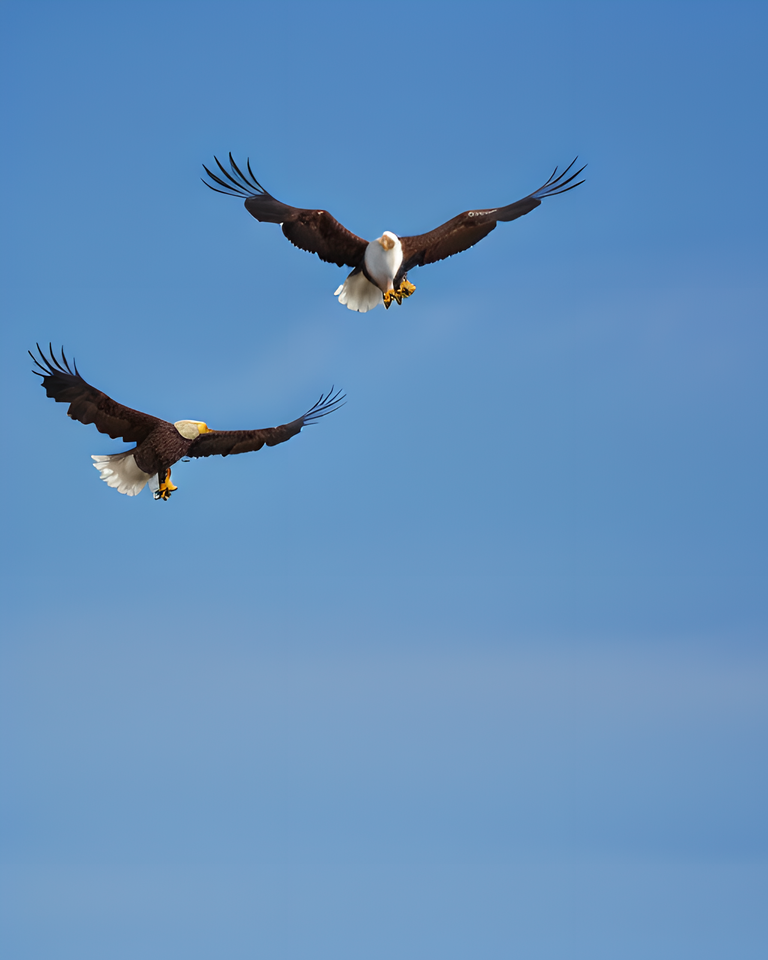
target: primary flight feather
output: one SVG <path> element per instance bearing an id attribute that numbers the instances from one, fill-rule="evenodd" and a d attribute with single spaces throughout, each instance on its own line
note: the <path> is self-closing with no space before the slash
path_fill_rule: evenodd
<path id="1" fill-rule="evenodd" d="M 341 391 L 329 390 L 302 416 L 281 426 L 249 430 L 220 431 L 211 429 L 203 421 L 181 420 L 171 423 L 120 404 L 84 380 L 73 363 L 71 367 L 62 350 L 60 359 L 56 358 L 50 346 L 48 358 L 37 344 L 39 359 L 30 353 L 48 397 L 69 404 L 68 416 L 84 424 L 93 424 L 99 432 L 137 444 L 133 449 L 110 455 L 93 455 L 94 466 L 108 485 L 129 496 L 135 496 L 148 484 L 156 499 L 167 500 L 176 488 L 171 482 L 171 467 L 184 457 L 195 458 L 217 455 L 225 456 L 258 450 L 265 445 L 273 446 L 286 441 L 300 432 L 302 428 L 338 409 L 345 399 Z"/>
<path id="2" fill-rule="evenodd" d="M 415 286 L 407 280 L 408 270 L 444 259 L 471 247 L 493 230 L 498 222 L 508 222 L 524 215 L 539 206 L 543 199 L 569 191 L 585 181 L 573 182 L 585 167 L 567 176 L 576 159 L 558 176 L 556 168 L 546 183 L 523 199 L 502 207 L 465 211 L 430 232 L 416 236 L 400 237 L 388 230 L 375 240 L 369 242 L 349 231 L 325 210 L 297 208 L 278 201 L 265 190 L 255 177 L 247 160 L 245 175 L 229 153 L 230 171 L 214 156 L 221 176 L 202 165 L 211 182 L 202 180 L 211 190 L 231 196 L 244 198 L 247 211 L 259 221 L 280 224 L 283 233 L 296 247 L 318 255 L 323 261 L 354 268 L 346 280 L 335 292 L 340 302 L 355 311 L 366 312 L 383 302 L 387 309 L 394 300 L 399 304 L 414 292 Z"/>

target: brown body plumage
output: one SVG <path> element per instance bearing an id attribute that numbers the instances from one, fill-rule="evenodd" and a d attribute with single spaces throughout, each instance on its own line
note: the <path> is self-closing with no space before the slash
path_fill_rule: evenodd
<path id="1" fill-rule="evenodd" d="M 347 229 L 325 210 L 296 208 L 276 200 L 258 183 L 247 161 L 247 175 L 240 170 L 230 153 L 230 172 L 214 157 L 223 178 L 203 166 L 213 183 L 203 182 L 213 191 L 244 198 L 247 211 L 259 221 L 280 224 L 283 233 L 296 247 L 318 255 L 323 261 L 354 268 L 347 280 L 336 292 L 341 302 L 363 313 L 382 302 L 388 307 L 394 299 L 399 303 L 416 289 L 407 280 L 408 270 L 444 259 L 471 247 L 493 230 L 498 222 L 508 222 L 523 216 L 539 206 L 543 199 L 571 190 L 584 181 L 572 182 L 583 171 L 584 167 L 567 177 L 575 160 L 557 177 L 557 168 L 542 187 L 520 200 L 502 207 L 465 211 L 428 233 L 401 238 L 388 231 L 381 237 L 370 243 Z M 380 244 L 386 252 L 389 237 L 398 245 L 388 259 L 373 245 Z M 381 297 L 367 289 L 365 282 L 381 292 Z M 383 264 L 380 271 L 373 269 L 376 262 Z"/>
<path id="2" fill-rule="evenodd" d="M 163 421 L 151 431 L 144 441 L 133 450 L 134 461 L 142 472 L 152 475 L 165 476 L 167 472 L 173 465 L 184 457 L 189 455 L 189 450 L 196 440 L 183 437 L 174 425 Z"/>
<path id="3" fill-rule="evenodd" d="M 85 424 L 93 423 L 102 434 L 137 444 L 134 448 L 119 454 L 92 457 L 107 484 L 129 495 L 135 495 L 148 483 L 157 499 L 167 499 L 175 488 L 170 482 L 170 468 L 184 457 L 193 458 L 243 453 L 282 443 L 299 433 L 303 427 L 337 409 L 344 400 L 343 393 L 330 391 L 301 417 L 281 426 L 251 430 L 214 431 L 201 421 L 182 420 L 171 423 L 120 404 L 83 380 L 74 363 L 71 368 L 62 349 L 60 361 L 50 348 L 48 358 L 38 346 L 40 360 L 30 353 L 48 397 L 69 404 L 68 416 Z"/>

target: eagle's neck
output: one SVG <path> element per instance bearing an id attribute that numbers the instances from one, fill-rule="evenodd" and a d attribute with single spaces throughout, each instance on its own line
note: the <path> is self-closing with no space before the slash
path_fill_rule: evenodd
<path id="1" fill-rule="evenodd" d="M 366 273 L 385 294 L 393 289 L 394 282 L 403 260 L 402 244 L 397 236 L 387 230 L 381 237 L 369 243 L 365 251 L 364 264 Z"/>

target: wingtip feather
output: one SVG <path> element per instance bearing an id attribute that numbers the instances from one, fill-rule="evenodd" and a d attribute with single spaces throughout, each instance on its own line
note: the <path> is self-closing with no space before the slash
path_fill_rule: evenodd
<path id="1" fill-rule="evenodd" d="M 228 171 L 215 154 L 214 157 L 216 164 L 226 180 L 222 180 L 220 176 L 212 172 L 206 165 L 202 164 L 207 175 L 223 189 L 218 189 L 201 177 L 202 182 L 212 190 L 227 195 L 247 199 L 253 196 L 266 195 L 266 191 L 253 174 L 248 157 L 247 166 L 250 179 L 244 174 L 235 161 L 231 152 L 229 152 L 229 160 L 231 169 Z"/>

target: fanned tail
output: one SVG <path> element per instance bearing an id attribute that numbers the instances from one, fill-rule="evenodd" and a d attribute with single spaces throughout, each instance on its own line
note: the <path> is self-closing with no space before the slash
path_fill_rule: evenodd
<path id="1" fill-rule="evenodd" d="M 133 449 L 121 453 L 109 455 L 92 455 L 93 465 L 100 473 L 101 478 L 108 486 L 117 489 L 118 493 L 134 496 L 138 494 L 148 482 L 154 491 L 157 487 L 157 475 L 152 476 L 140 470 L 135 461 Z"/>

